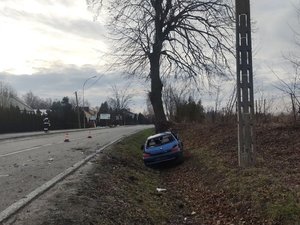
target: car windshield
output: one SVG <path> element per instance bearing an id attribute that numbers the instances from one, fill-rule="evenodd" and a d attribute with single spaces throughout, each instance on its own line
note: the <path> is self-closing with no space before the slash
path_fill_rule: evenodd
<path id="1" fill-rule="evenodd" d="M 147 142 L 147 147 L 160 146 L 171 142 L 174 141 L 174 137 L 172 135 L 168 134 L 167 134 L 165 135 L 164 135 L 150 139 Z"/>

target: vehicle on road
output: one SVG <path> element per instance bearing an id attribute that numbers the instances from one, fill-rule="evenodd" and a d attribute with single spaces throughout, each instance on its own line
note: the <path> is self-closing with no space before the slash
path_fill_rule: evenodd
<path id="1" fill-rule="evenodd" d="M 143 160 L 145 165 L 148 166 L 153 166 L 165 163 L 172 162 L 176 162 L 180 163 L 183 162 L 184 158 L 183 153 L 183 144 L 179 138 L 173 133 L 168 131 L 168 132 L 159 133 L 148 137 L 144 145 L 141 146 L 141 147 L 143 151 Z"/>

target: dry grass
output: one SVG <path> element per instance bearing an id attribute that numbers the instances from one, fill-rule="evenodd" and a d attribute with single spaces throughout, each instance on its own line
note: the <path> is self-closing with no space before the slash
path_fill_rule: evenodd
<path id="1" fill-rule="evenodd" d="M 186 159 L 183 164 L 155 170 L 147 168 L 143 165 L 140 145 L 144 142 L 145 138 L 153 132 L 149 130 L 133 136 L 123 141 L 107 151 L 97 160 L 96 165 L 88 174 L 81 183 L 71 185 L 74 190 L 65 198 L 58 198 L 52 200 L 53 209 L 38 224 L 79 224 L 98 225 L 127 224 L 138 224 L 153 225 L 170 224 L 174 225 L 191 224 L 207 225 L 212 224 L 236 224 L 295 225 L 300 224 L 300 171 L 299 167 L 300 153 L 300 128 L 269 124 L 257 127 L 257 139 L 258 161 L 256 168 L 243 169 L 237 168 L 237 133 L 236 126 L 232 124 L 219 125 L 205 124 L 207 125 L 182 124 L 175 127 L 184 143 Z M 157 192 L 156 187 L 167 188 L 166 192 Z"/>

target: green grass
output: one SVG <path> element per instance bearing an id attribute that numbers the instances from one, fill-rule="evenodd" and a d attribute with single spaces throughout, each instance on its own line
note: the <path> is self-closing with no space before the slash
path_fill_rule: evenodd
<path id="1" fill-rule="evenodd" d="M 112 169 L 110 172 L 110 181 L 115 186 L 115 190 L 108 194 L 114 196 L 112 200 L 107 199 L 108 200 L 112 210 L 116 209 L 117 210 L 119 206 L 115 203 L 116 201 L 127 207 L 123 209 L 121 217 L 124 221 L 124 224 L 138 224 L 160 224 L 164 224 L 172 214 L 171 209 L 166 202 L 171 202 L 166 195 L 160 195 L 155 189 L 160 186 L 162 182 L 159 171 L 158 171 L 145 167 L 142 158 L 142 154 L 141 146 L 145 141 L 148 136 L 154 133 L 154 129 L 148 129 L 131 136 L 114 145 L 113 149 L 106 151 L 106 154 L 113 159 Z M 104 224 L 118 224 L 118 221 L 107 219 Z"/>
<path id="2" fill-rule="evenodd" d="M 200 181 L 207 189 L 217 193 L 222 189 L 226 196 L 225 200 L 230 206 L 227 210 L 237 210 L 237 214 L 242 217 L 245 209 L 251 209 L 251 215 L 244 219 L 250 221 L 254 215 L 258 221 L 267 221 L 266 224 L 298 225 L 300 220 L 299 190 L 291 189 L 287 188 L 281 175 L 275 174 L 267 168 L 262 166 L 248 169 L 243 169 L 230 167 L 218 152 L 208 148 L 201 148 L 199 149 L 191 149 L 192 157 L 185 162 L 185 168 L 196 168 L 197 173 L 195 176 L 201 177 Z M 140 147 L 148 136 L 154 133 L 153 129 L 149 129 L 138 133 L 123 140 L 106 153 L 106 154 L 114 160 L 109 161 L 105 160 L 101 163 L 109 163 L 110 168 L 109 175 L 110 182 L 116 187 L 114 191 L 108 194 L 107 202 L 111 205 L 112 210 L 115 208 L 117 214 L 121 210 L 119 205 L 114 206 L 115 201 L 121 202 L 121 205 L 126 205 L 126 210 L 119 216 L 126 221 L 139 221 L 133 224 L 164 224 L 175 216 L 174 203 L 175 199 L 166 194 L 161 194 L 157 193 L 156 188 L 166 185 L 164 178 L 174 172 L 172 168 L 163 172 L 145 167 L 142 160 L 142 151 Z M 116 224 L 121 224 L 117 222 L 119 221 L 107 219 L 103 225 Z M 194 180 L 192 176 L 188 178 Z M 189 185 L 195 185 L 193 182 Z"/>
<path id="3" fill-rule="evenodd" d="M 266 168 L 262 167 L 257 167 L 248 169 L 232 168 L 227 167 L 222 158 L 214 150 L 202 148 L 203 149 L 194 149 L 193 152 L 194 157 L 190 162 L 199 168 L 199 172 L 202 170 L 205 185 L 213 190 L 221 188 L 225 189 L 227 194 L 228 200 L 235 204 L 241 204 L 241 202 L 247 202 L 256 213 L 256 214 L 272 223 L 269 224 L 300 225 L 300 205 L 299 201 L 300 191 L 293 189 L 288 189 L 282 178 L 278 175 L 273 173 Z"/>
<path id="4" fill-rule="evenodd" d="M 222 157 L 216 151 L 205 148 L 192 150 L 193 154 L 193 158 L 187 162 L 192 166 L 196 166 L 203 177 L 203 182 L 212 189 L 216 190 L 221 188 L 225 189 L 228 195 L 228 201 L 238 205 L 242 202 L 250 205 L 255 214 L 273 224 L 296 225 L 300 224 L 300 207 L 299 198 L 300 194 L 299 190 L 291 189 L 287 188 L 281 176 L 272 172 L 263 166 L 246 169 L 234 168 L 229 168 Z M 116 153 L 123 157 L 136 162 L 140 170 L 133 169 L 129 171 L 130 175 L 138 177 L 138 185 L 142 192 L 132 196 L 132 199 L 136 199 L 143 198 L 145 210 L 148 209 L 154 221 L 160 218 L 164 219 L 169 216 L 171 212 L 167 210 L 157 210 L 157 201 L 160 199 L 152 199 L 144 196 L 153 196 L 153 190 L 163 182 L 155 171 L 145 168 L 141 159 L 141 152 L 140 147 L 147 136 L 153 134 L 153 130 L 148 130 L 137 134 L 127 139 L 118 145 L 119 149 Z M 156 224 L 160 224 L 161 220 Z"/>
<path id="5" fill-rule="evenodd" d="M 283 201 L 273 202 L 268 206 L 267 211 L 268 214 L 273 220 L 281 222 L 283 224 L 294 224 L 292 225 L 300 224 L 300 206 L 295 197 L 289 194 L 287 194 L 291 196 L 286 196 Z"/>

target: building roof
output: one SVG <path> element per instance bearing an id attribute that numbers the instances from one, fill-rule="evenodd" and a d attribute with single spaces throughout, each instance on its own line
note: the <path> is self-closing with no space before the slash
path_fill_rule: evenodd
<path id="1" fill-rule="evenodd" d="M 7 99 L 7 101 L 5 105 L 4 106 L 4 107 L 8 107 L 12 106 L 17 107 L 22 111 L 26 111 L 25 110 L 29 112 L 33 112 L 34 110 L 28 105 L 20 99 L 18 97 L 14 96 L 9 96 Z"/>

